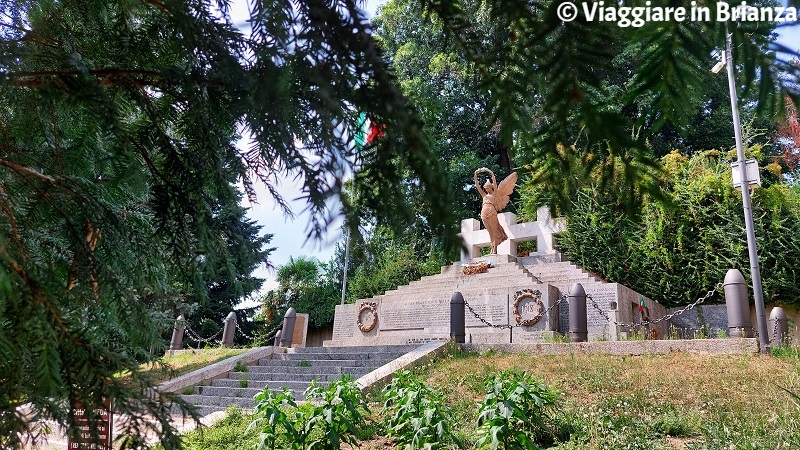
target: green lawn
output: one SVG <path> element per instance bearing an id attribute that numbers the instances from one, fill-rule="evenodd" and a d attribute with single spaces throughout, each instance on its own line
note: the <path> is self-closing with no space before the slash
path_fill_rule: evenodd
<path id="1" fill-rule="evenodd" d="M 484 397 L 484 382 L 506 369 L 524 370 L 559 393 L 558 404 L 546 414 L 545 421 L 552 433 L 538 442 L 542 448 L 574 449 L 711 449 L 728 450 L 800 448 L 800 410 L 795 398 L 783 389 L 800 393 L 800 359 L 797 352 L 790 351 L 777 358 L 756 355 L 704 356 L 676 353 L 667 355 L 637 356 L 582 355 L 552 356 L 499 354 L 469 355 L 454 353 L 417 369 L 414 373 L 445 395 L 456 434 L 472 449 L 476 438 L 476 406 Z M 193 433 L 187 436 L 187 448 L 223 450 L 248 448 L 257 441 L 257 435 L 242 433 L 252 418 L 236 414 L 232 419 L 201 434 Z M 359 446 L 363 449 L 395 448 L 393 443 L 378 432 Z M 372 418 L 378 423 L 381 406 L 379 392 L 371 392 Z"/>
<path id="2" fill-rule="evenodd" d="M 214 363 L 243 353 L 250 349 L 242 348 L 215 348 L 211 349 L 192 350 L 172 356 L 166 356 L 159 359 L 154 363 L 150 364 L 143 364 L 139 367 L 139 371 L 148 375 L 158 382 L 168 381 L 168 380 Z M 124 378 L 126 374 L 120 375 Z"/>

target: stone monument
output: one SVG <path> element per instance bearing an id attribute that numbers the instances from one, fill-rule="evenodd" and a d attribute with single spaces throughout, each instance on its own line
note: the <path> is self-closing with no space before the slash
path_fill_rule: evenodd
<path id="1" fill-rule="evenodd" d="M 553 218 L 546 207 L 538 208 L 536 222 L 518 223 L 513 212 L 499 213 L 507 204 L 517 178 L 514 172 L 498 185 L 492 172 L 484 168 L 475 171 L 474 182 L 483 199 L 481 213 L 484 229 L 476 219 L 462 219 L 460 236 L 465 246 L 460 262 L 443 267 L 440 274 L 426 277 L 371 298 L 336 307 L 332 340 L 324 342 L 326 346 L 349 346 L 422 343 L 428 341 L 449 339 L 450 298 L 456 290 L 461 293 L 471 309 L 466 311 L 466 341 L 476 343 L 541 342 L 550 338 L 557 332 L 564 334 L 568 328 L 568 306 L 566 301 L 559 302 L 573 283 L 581 283 L 585 291 L 595 301 L 587 300 L 588 339 L 618 340 L 639 332 L 651 337 L 664 337 L 668 331 L 666 321 L 649 328 L 638 325 L 644 318 L 643 309 L 652 320 L 667 314 L 663 306 L 618 283 L 609 283 L 573 264 L 563 260 L 554 247 L 554 236 L 566 228 L 564 218 Z M 517 257 L 517 243 L 536 240 L 537 250 L 526 257 Z M 486 262 L 492 266 L 484 273 L 467 274 L 462 270 L 464 264 Z M 482 172 L 491 173 L 491 181 L 480 187 L 477 175 Z M 490 255 L 480 257 L 480 248 L 490 247 Z"/>

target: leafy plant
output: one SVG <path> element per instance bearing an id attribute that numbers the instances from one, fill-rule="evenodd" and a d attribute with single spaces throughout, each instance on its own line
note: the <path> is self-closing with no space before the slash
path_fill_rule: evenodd
<path id="1" fill-rule="evenodd" d="M 350 375 L 344 375 L 341 380 L 331 382 L 327 390 L 318 386 L 316 380 L 312 381 L 311 385 L 306 392 L 306 399 L 322 402 L 314 408 L 304 426 L 305 437 L 308 441 L 307 449 L 339 449 L 341 441 L 352 445 L 356 444 L 358 439 L 363 435 L 365 418 L 362 412 L 369 413 L 365 396 Z"/>
<path id="2" fill-rule="evenodd" d="M 427 386 L 411 375 L 410 371 L 404 371 L 394 375 L 392 382 L 383 389 L 384 406 L 382 414 L 389 414 L 384 420 L 388 435 L 393 437 L 399 449 L 414 449 L 418 448 L 433 449 L 441 448 L 445 442 L 452 441 L 463 448 L 463 443 L 452 433 L 450 421 L 447 419 L 453 415 L 443 402 L 443 397 L 441 393 Z"/>
<path id="3" fill-rule="evenodd" d="M 541 383 L 534 381 L 523 372 L 505 371 L 485 383 L 486 397 L 479 405 L 477 424 L 479 438 L 476 444 L 479 448 L 489 444 L 493 450 L 499 447 L 506 449 L 537 449 L 536 439 L 546 433 L 550 433 L 545 421 L 548 407 L 554 405 L 557 399 L 556 394 Z"/>
<path id="4" fill-rule="evenodd" d="M 311 365 L 311 363 L 307 360 L 301 360 L 299 363 L 299 367 L 310 367 Z"/>
<path id="5" fill-rule="evenodd" d="M 247 430 L 260 427 L 262 431 L 254 450 L 275 449 L 278 441 L 282 443 L 282 448 L 289 448 L 294 450 L 339 449 L 342 442 L 354 445 L 364 434 L 366 421 L 364 413 L 369 413 L 364 395 L 350 375 L 344 375 L 342 379 L 332 382 L 327 389 L 320 388 L 315 379 L 307 390 L 305 397 L 313 403 L 298 407 L 290 391 L 284 389 L 282 393 L 275 394 L 267 388 L 255 396 L 258 418 L 251 423 Z"/>
<path id="6" fill-rule="evenodd" d="M 300 416 L 297 410 L 297 405 L 291 392 L 284 388 L 282 392 L 277 394 L 266 388 L 254 397 L 256 404 L 258 418 L 251 422 L 246 431 L 261 428 L 258 442 L 253 448 L 257 450 L 274 449 L 279 437 L 288 438 L 290 442 L 299 442 L 301 437 L 299 432 L 295 429 L 294 424 Z M 285 411 L 292 408 L 295 413 L 295 420 L 291 420 Z M 298 448 L 294 443 L 291 448 Z"/>
<path id="7" fill-rule="evenodd" d="M 237 361 L 233 369 L 231 370 L 234 372 L 249 372 L 249 370 L 248 366 L 241 361 Z"/>
<path id="8" fill-rule="evenodd" d="M 249 384 L 248 378 L 244 377 L 239 380 L 240 384 L 239 382 L 241 388 L 247 388 Z"/>

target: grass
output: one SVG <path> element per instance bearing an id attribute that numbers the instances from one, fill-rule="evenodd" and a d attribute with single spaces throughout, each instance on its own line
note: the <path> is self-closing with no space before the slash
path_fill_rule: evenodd
<path id="1" fill-rule="evenodd" d="M 683 354 L 632 356 L 584 355 L 553 356 L 504 354 L 493 352 L 482 355 L 468 355 L 452 352 L 438 361 L 427 363 L 414 370 L 431 386 L 445 393 L 451 410 L 455 434 L 472 449 L 475 441 L 476 403 L 483 399 L 483 382 L 505 369 L 524 370 L 560 393 L 559 406 L 545 419 L 553 432 L 542 447 L 564 450 L 636 449 L 673 450 L 787 449 L 800 448 L 800 398 L 793 395 L 800 392 L 800 358 L 797 351 L 781 351 L 775 358 L 751 355 L 706 356 Z M 378 434 L 375 438 L 361 444 L 360 449 L 394 449 L 390 440 Z M 193 439 L 187 448 L 217 449 L 235 448 Z M 243 436 L 238 442 L 238 448 L 250 448 L 253 436 Z M 376 390 L 372 390 L 371 401 L 379 402 Z M 377 402 L 371 410 L 381 410 Z"/>
<path id="2" fill-rule="evenodd" d="M 155 363 L 142 364 L 139 368 L 139 371 L 149 375 L 157 382 L 163 382 L 222 360 L 244 353 L 249 349 L 214 348 L 216 349 L 193 350 L 171 356 L 166 356 L 161 358 Z M 125 374 L 121 375 L 124 379 Z"/>

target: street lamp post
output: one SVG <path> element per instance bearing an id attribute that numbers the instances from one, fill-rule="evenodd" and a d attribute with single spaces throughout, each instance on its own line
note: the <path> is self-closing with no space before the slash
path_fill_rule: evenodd
<path id="1" fill-rule="evenodd" d="M 760 348 L 762 354 L 769 354 L 769 337 L 767 333 L 767 328 L 761 278 L 755 239 L 753 216 L 745 156 L 743 144 L 736 89 L 734 77 L 734 70 L 731 52 L 731 34 L 727 31 L 727 24 L 725 33 L 726 39 L 724 56 L 728 78 L 738 162 L 741 173 L 741 189 L 750 264 L 757 321 Z"/>

